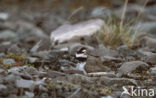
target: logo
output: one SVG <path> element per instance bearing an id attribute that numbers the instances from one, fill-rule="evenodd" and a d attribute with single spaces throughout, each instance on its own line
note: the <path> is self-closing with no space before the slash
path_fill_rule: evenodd
<path id="1" fill-rule="evenodd" d="M 124 94 L 131 96 L 154 96 L 155 94 L 154 89 L 147 89 L 139 87 L 129 86 L 124 86 L 122 87 L 123 91 L 121 94 L 121 96 L 126 95 Z M 127 88 L 126 89 L 126 87 L 127 87 Z"/>

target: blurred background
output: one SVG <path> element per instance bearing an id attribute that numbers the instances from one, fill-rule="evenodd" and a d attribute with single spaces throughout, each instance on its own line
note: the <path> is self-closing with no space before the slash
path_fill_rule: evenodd
<path id="1" fill-rule="evenodd" d="M 108 17 L 109 17 L 113 15 L 114 17 L 119 18 L 121 17 L 122 9 L 123 6 L 125 2 L 125 0 L 1 0 L 0 3 L 0 19 L 3 20 L 8 19 L 12 21 L 21 20 L 27 21 L 40 28 L 46 33 L 48 34 L 59 26 L 65 23 L 74 23 L 80 21 L 81 21 L 92 18 L 105 18 L 106 21 Z M 144 7 L 145 7 L 145 9 L 141 16 L 141 21 L 155 21 L 156 19 L 156 0 L 129 0 L 128 3 L 127 10 L 126 19 L 133 20 Z"/>

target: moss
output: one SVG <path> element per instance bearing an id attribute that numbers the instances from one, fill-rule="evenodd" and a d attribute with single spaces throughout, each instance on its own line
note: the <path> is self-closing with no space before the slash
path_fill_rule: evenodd
<path id="1" fill-rule="evenodd" d="M 50 83 L 46 85 L 50 88 L 54 88 L 59 84 L 55 83 Z"/>
<path id="2" fill-rule="evenodd" d="M 58 85 L 62 86 L 64 88 L 71 89 L 69 90 L 74 89 L 74 85 L 70 83 L 62 82 L 64 81 L 58 81 L 60 82 L 56 82 L 47 84 L 48 87 L 52 89 L 56 87 Z"/>
<path id="3" fill-rule="evenodd" d="M 3 64 L 2 68 L 7 69 L 11 67 L 13 65 L 9 64 Z"/>
<path id="4" fill-rule="evenodd" d="M 33 64 L 31 64 L 26 61 L 24 65 L 29 66 L 36 66 Z"/>
<path id="5" fill-rule="evenodd" d="M 98 90 L 99 94 L 102 95 L 111 95 L 112 93 L 112 89 L 108 87 L 103 88 L 99 89 Z"/>
<path id="6" fill-rule="evenodd" d="M 34 65 L 27 62 L 25 62 L 25 60 L 26 56 L 24 55 L 20 55 L 12 53 L 10 53 L 5 55 L 1 58 L 0 59 L 0 64 L 2 64 L 2 68 L 7 69 L 11 67 L 18 66 L 26 65 L 29 66 L 34 66 Z M 16 62 L 12 64 L 3 64 L 3 59 L 7 59 L 5 58 L 10 58 L 15 60 Z"/>
<path id="7" fill-rule="evenodd" d="M 12 53 L 10 53 L 5 55 L 2 57 L 7 58 L 11 58 L 17 61 L 22 61 L 27 57 L 24 55 L 20 55 Z"/>

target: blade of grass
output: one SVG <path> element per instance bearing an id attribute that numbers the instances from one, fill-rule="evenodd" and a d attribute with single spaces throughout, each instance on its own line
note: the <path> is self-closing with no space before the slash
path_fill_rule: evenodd
<path id="1" fill-rule="evenodd" d="M 127 8 L 128 0 L 125 0 L 125 1 L 122 13 L 121 17 L 120 26 L 120 31 L 122 29 L 123 23 L 125 17 L 125 13 Z"/>

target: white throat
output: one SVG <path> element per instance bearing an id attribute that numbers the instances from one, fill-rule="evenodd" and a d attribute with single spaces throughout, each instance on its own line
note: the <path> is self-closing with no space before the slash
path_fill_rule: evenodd
<path id="1" fill-rule="evenodd" d="M 76 54 L 76 57 L 79 58 L 87 58 L 87 55 L 81 54 Z"/>

